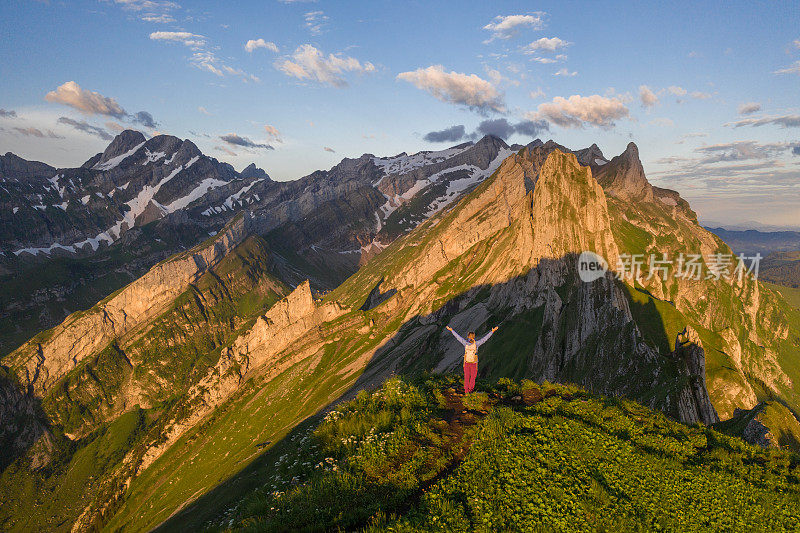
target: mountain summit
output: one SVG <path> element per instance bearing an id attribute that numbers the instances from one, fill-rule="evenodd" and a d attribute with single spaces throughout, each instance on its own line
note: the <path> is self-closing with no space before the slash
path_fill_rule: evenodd
<path id="1" fill-rule="evenodd" d="M 654 196 L 652 187 L 646 178 L 639 156 L 638 148 L 635 143 L 631 142 L 623 153 L 615 157 L 611 161 L 599 168 L 597 172 L 597 180 L 607 191 L 611 195 L 623 200 L 652 201 Z"/>

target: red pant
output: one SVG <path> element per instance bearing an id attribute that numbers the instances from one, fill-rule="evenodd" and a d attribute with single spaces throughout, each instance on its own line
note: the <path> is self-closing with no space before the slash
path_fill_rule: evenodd
<path id="1" fill-rule="evenodd" d="M 478 366 L 477 363 L 469 363 L 465 362 L 463 366 L 464 370 L 464 388 L 465 394 L 472 392 L 474 388 L 476 379 Z"/>

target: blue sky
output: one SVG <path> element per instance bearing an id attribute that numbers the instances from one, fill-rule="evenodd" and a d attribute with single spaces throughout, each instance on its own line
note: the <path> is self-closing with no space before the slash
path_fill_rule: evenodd
<path id="1" fill-rule="evenodd" d="M 73 2 L 20 0 L 5 3 L 0 21 L 0 150 L 59 166 L 77 166 L 104 147 L 120 127 L 134 127 L 148 134 L 167 133 L 192 140 L 206 153 L 241 168 L 253 161 L 279 180 L 294 179 L 364 153 L 384 155 L 442 148 L 489 131 L 507 137 L 508 142 L 528 143 L 534 135 L 577 149 L 596 142 L 610 159 L 634 140 L 652 183 L 681 191 L 704 220 L 730 224 L 751 221 L 778 226 L 800 226 L 800 7 L 797 2 L 606 2 L 359 2 L 305 1 L 199 2 L 156 0 L 90 0 Z"/>

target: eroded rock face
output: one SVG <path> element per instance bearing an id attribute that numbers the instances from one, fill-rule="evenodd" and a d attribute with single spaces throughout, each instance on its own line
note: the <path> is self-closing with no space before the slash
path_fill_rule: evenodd
<path id="1" fill-rule="evenodd" d="M 146 322 L 174 300 L 187 286 L 219 261 L 246 237 L 247 218 L 239 217 L 233 222 L 211 242 L 184 253 L 152 268 L 149 272 L 126 287 L 106 301 L 85 312 L 79 312 L 69 316 L 62 324 L 32 339 L 8 356 L 5 360 L 16 374 L 19 381 L 24 388 L 30 388 L 36 396 L 42 396 L 60 379 L 87 357 L 106 347 L 111 340 L 122 336 Z"/>
<path id="2" fill-rule="evenodd" d="M 18 384 L 4 375 L 0 374 L 0 451 L 0 471 L 4 470 L 13 459 L 33 447 L 29 455 L 31 460 L 31 468 L 36 469 L 48 463 L 52 449 L 52 437 L 43 418 L 43 414 L 36 398 L 19 389 Z"/>
<path id="3" fill-rule="evenodd" d="M 144 470 L 176 441 L 187 430 L 204 418 L 236 392 L 250 371 L 259 371 L 276 375 L 295 363 L 305 355 L 304 351 L 286 354 L 286 349 L 299 342 L 314 329 L 345 314 L 350 310 L 330 301 L 319 306 L 314 300 L 309 282 L 305 281 L 284 298 L 276 303 L 262 316 L 258 318 L 255 325 L 235 341 L 233 345 L 222 353 L 220 359 L 188 393 L 186 403 L 190 408 L 187 417 L 173 420 L 165 429 L 158 444 L 148 449 L 139 467 L 139 471 Z"/>
<path id="4" fill-rule="evenodd" d="M 654 197 L 652 187 L 646 178 L 639 157 L 638 147 L 632 141 L 622 154 L 613 158 L 610 162 L 599 168 L 597 179 L 609 194 L 624 200 L 645 201 L 652 201 Z"/>
<path id="5" fill-rule="evenodd" d="M 672 359 L 678 363 L 680 372 L 687 380 L 687 385 L 679 392 L 678 401 L 678 409 L 680 420 L 689 423 L 700 422 L 707 425 L 719 422 L 719 418 L 715 409 L 709 398 L 706 385 L 705 358 L 705 353 L 699 336 L 694 328 L 686 327 L 677 337 L 675 343 L 675 349 L 671 355 Z"/>

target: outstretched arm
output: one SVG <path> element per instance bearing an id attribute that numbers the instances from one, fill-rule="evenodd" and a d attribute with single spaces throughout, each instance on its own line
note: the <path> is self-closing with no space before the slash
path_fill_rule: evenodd
<path id="1" fill-rule="evenodd" d="M 498 328 L 497 327 L 493 327 L 487 334 L 480 339 L 476 341 L 476 345 L 479 346 L 485 343 L 492 335 Z"/>
<path id="2" fill-rule="evenodd" d="M 452 334 L 462 345 L 467 346 L 467 341 L 454 331 L 450 326 L 446 326 L 446 329 L 452 333 Z"/>

